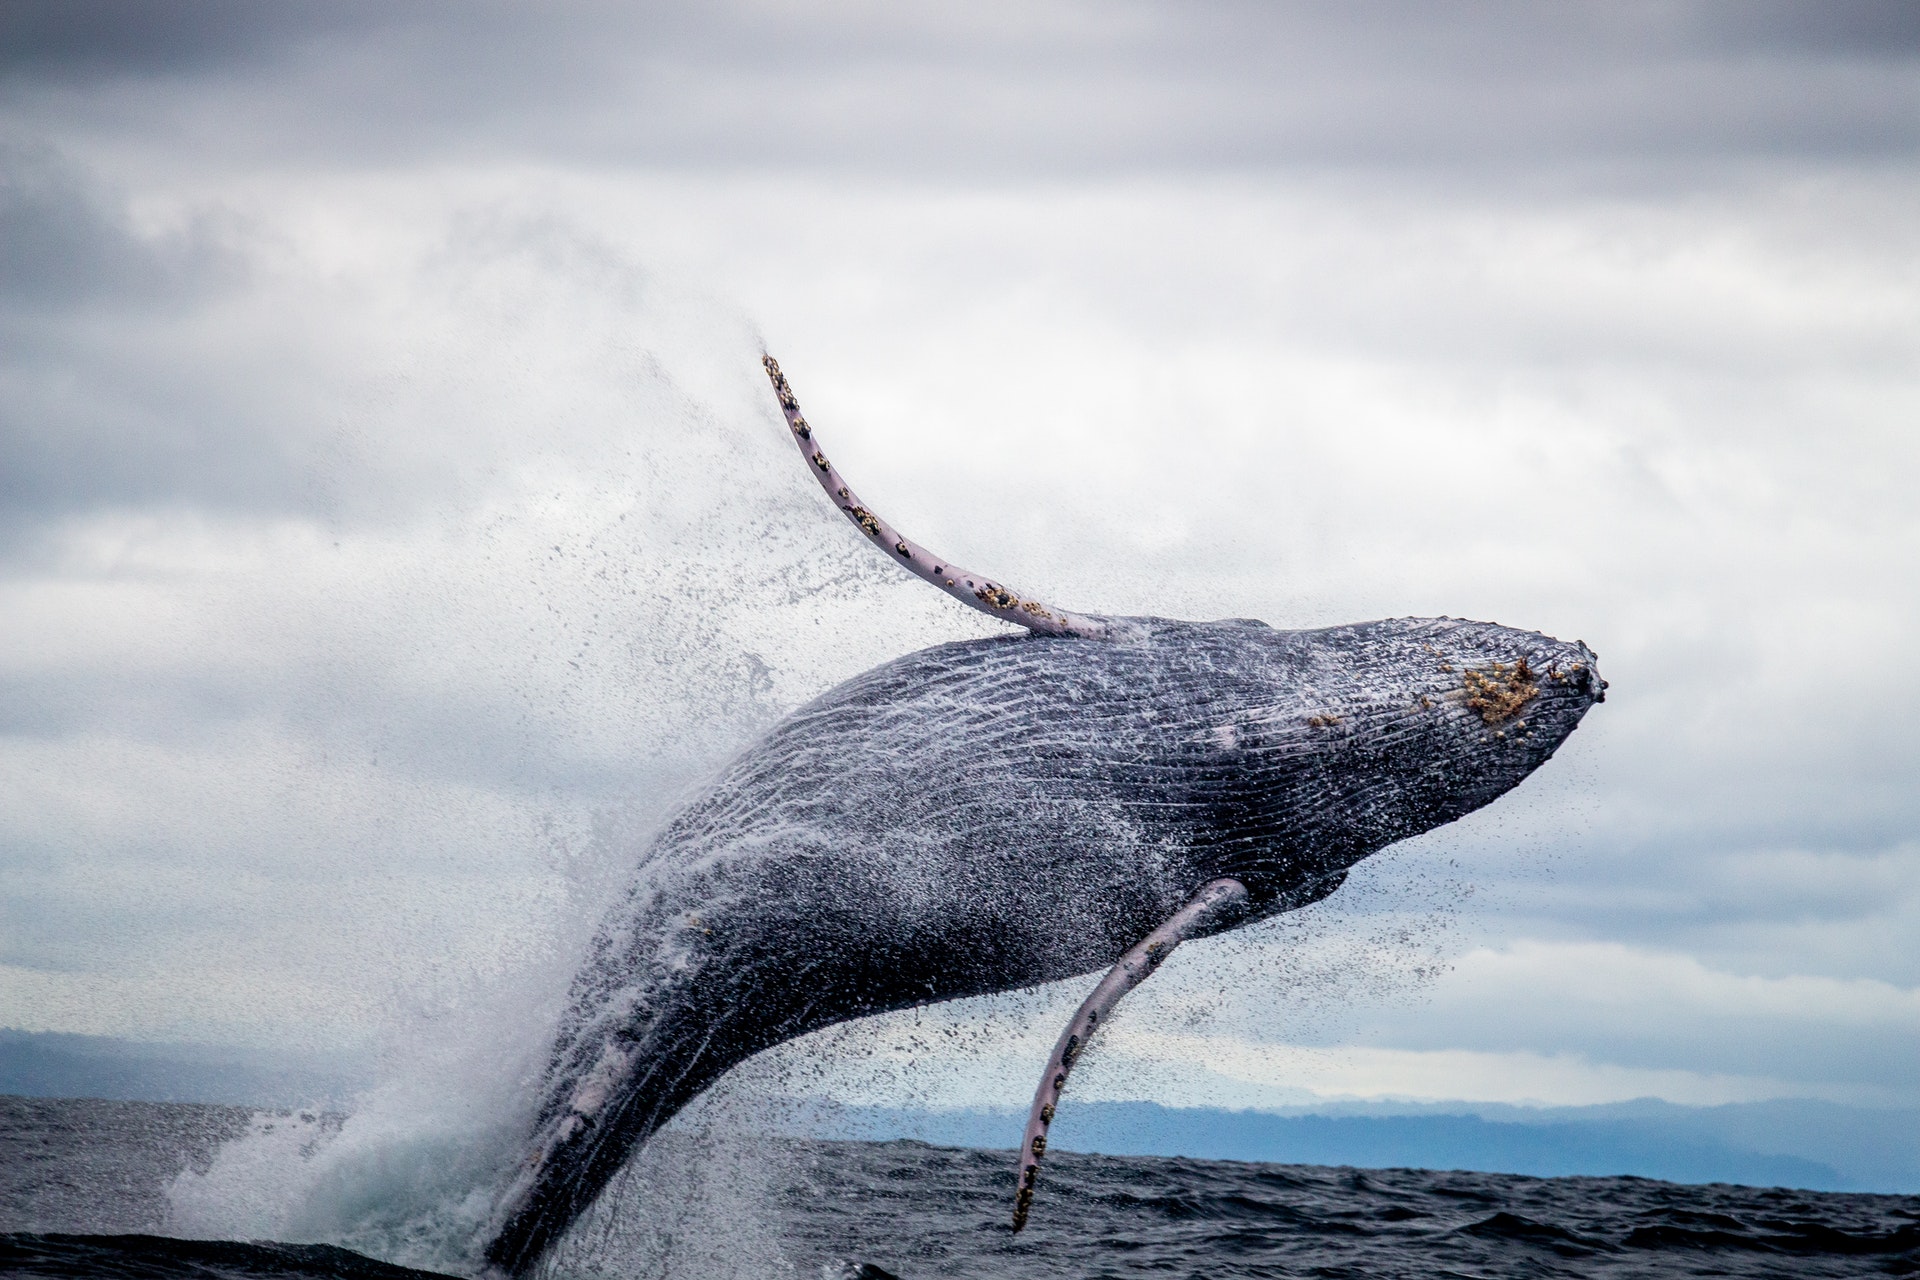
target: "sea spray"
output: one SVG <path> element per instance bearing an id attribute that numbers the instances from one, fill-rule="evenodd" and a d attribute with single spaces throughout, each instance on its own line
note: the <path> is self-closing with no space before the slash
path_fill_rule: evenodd
<path id="1" fill-rule="evenodd" d="M 170 1188 L 169 1229 L 189 1236 L 329 1241 L 420 1266 L 464 1266 L 475 1212 L 514 1162 L 500 1135 L 526 1125 L 565 985 L 612 892 L 679 791 L 792 705 L 886 655 L 953 633 L 937 606 L 817 522 L 817 496 L 779 448 L 783 429 L 746 378 L 758 340 L 738 313 L 650 280 L 649 289 L 568 313 L 556 285 L 512 256 L 477 255 L 462 270 L 499 285 L 497 300 L 431 296 L 431 330 L 465 336 L 414 354 L 388 395 L 355 410 L 339 449 L 319 453 L 313 487 L 337 500 L 322 538 L 259 550 L 259 578 L 241 583 L 240 634 L 270 631 L 295 658 L 276 709 L 292 746 L 262 756 L 277 773 L 246 847 L 244 887 L 289 879 L 328 898 L 322 914 L 283 892 L 264 958 L 241 951 L 236 976 L 221 992 L 259 1018 L 261 1039 L 319 1050 L 352 1035 L 382 1061 L 377 1081 L 339 1114 L 261 1115 L 203 1171 L 183 1173 Z M 509 350 L 541 375 L 536 382 L 484 353 Z"/>

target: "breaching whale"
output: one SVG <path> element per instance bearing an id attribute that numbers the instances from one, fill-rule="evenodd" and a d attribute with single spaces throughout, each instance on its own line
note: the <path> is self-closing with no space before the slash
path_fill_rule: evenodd
<path id="1" fill-rule="evenodd" d="M 1403 618 L 1307 631 L 1276 630 L 1260 622 L 1093 617 L 1044 605 L 925 551 L 861 503 L 823 452 L 776 361 L 764 361 L 793 437 L 835 504 L 896 562 L 974 607 L 1024 627 L 1025 634 L 938 645 L 869 670 L 797 710 L 723 769 L 641 852 L 632 885 L 607 916 L 572 987 L 523 1161 L 498 1199 L 482 1252 L 491 1269 L 515 1275 L 530 1270 L 640 1144 L 732 1067 L 759 1051 L 833 1023 L 907 1006 L 1025 987 L 1113 967 L 1070 1021 L 1040 1078 L 1014 1184 L 1014 1230 L 1029 1213 L 1047 1127 L 1078 1052 L 1119 998 L 1180 942 L 1295 909 L 1332 893 L 1360 858 L 1493 802 L 1547 760 L 1607 688 L 1586 646 L 1479 621 Z"/>

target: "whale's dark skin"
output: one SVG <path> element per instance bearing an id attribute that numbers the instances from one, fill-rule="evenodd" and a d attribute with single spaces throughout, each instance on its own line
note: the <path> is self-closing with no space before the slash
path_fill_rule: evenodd
<path id="1" fill-rule="evenodd" d="M 634 886 L 603 927 L 575 984 L 534 1130 L 533 1153 L 502 1201 L 485 1258 L 510 1274 L 527 1270 L 603 1188 L 633 1149 L 730 1068 L 757 1052 L 828 1024 L 914 1004 L 1019 988 L 1106 968 L 1209 882 L 1229 876 L 1246 885 L 1247 907 L 1216 930 L 1298 907 L 1332 893 L 1354 863 L 1389 844 L 1456 819 L 1505 793 L 1548 759 L 1605 690 L 1586 646 L 1484 623 L 1409 618 L 1310 631 L 1279 631 L 1255 621 L 1201 623 L 1132 618 L 1103 640 L 1020 636 L 934 646 L 857 676 L 794 713 L 723 770 L 644 852 Z"/>

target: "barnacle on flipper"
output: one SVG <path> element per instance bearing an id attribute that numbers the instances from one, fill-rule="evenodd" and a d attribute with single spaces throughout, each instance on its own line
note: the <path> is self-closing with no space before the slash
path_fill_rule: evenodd
<path id="1" fill-rule="evenodd" d="M 1515 664 L 1495 663 L 1485 670 L 1468 670 L 1463 677 L 1467 706 L 1478 712 L 1485 723 L 1496 724 L 1513 716 L 1540 693 L 1526 660 L 1523 656 Z"/>
<path id="2" fill-rule="evenodd" d="M 989 583 L 975 590 L 974 594 L 976 598 L 996 609 L 1003 610 L 1011 610 L 1023 604 L 1019 597 L 999 586 Z"/>
<path id="3" fill-rule="evenodd" d="M 775 359 L 763 354 L 762 362 L 791 431 L 817 478 L 863 531 L 891 548 L 905 568 L 994 616 L 1041 634 L 1099 640 L 1115 636 L 1115 629 L 1106 621 L 1048 607 L 988 582 L 976 589 L 975 581 L 966 580 L 964 594 L 956 588 L 963 573 L 948 575 L 954 566 L 936 562 L 929 573 L 921 558 L 934 559 L 932 554 L 907 542 L 856 500 L 849 488 L 841 482 L 812 428 L 800 410 L 792 388 Z"/>

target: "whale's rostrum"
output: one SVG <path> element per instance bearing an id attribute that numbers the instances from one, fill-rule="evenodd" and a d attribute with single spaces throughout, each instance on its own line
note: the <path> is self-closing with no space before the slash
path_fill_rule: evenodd
<path id="1" fill-rule="evenodd" d="M 1277 630 L 1259 622 L 1094 617 L 1040 604 L 925 551 L 861 504 L 826 457 L 777 363 L 765 362 L 793 438 L 834 502 L 898 564 L 1025 633 L 934 646 L 862 673 L 794 712 L 730 763 L 639 852 L 633 883 L 608 913 L 572 986 L 523 1161 L 498 1199 L 482 1254 L 494 1269 L 528 1271 L 647 1137 L 732 1067 L 759 1051 L 832 1023 L 926 1002 L 1011 990 L 1114 967 L 1068 1024 L 1040 1082 L 1015 1182 L 1016 1228 L 1030 1209 L 1046 1128 L 1075 1057 L 1118 1000 L 1180 942 L 1294 909 L 1332 894 L 1358 859 L 1492 802 L 1546 761 L 1606 689 L 1585 645 L 1478 621 L 1402 618 L 1308 631 Z"/>

